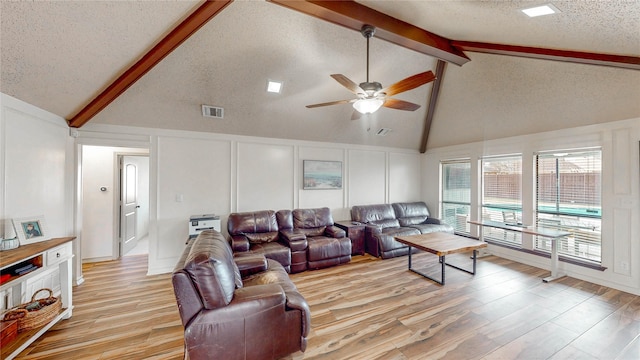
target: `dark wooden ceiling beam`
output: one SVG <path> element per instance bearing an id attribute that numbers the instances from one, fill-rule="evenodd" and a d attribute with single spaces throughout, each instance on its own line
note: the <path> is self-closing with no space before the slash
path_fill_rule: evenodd
<path id="1" fill-rule="evenodd" d="M 68 121 L 70 127 L 74 127 L 78 128 L 84 125 L 157 64 L 199 29 L 232 2 L 234 0 L 217 0 L 215 1 L 206 1 L 200 6 L 156 45 L 144 55 L 141 59 L 128 69 L 93 100 Z"/>
<path id="2" fill-rule="evenodd" d="M 636 70 L 640 70 L 640 57 L 586 52 L 542 48 L 510 45 L 487 43 L 480 42 L 458 41 L 453 40 L 451 45 L 463 51 L 468 51 L 492 54 L 506 55 L 519 57 L 559 61 L 583 64 L 606 66 Z"/>
<path id="3" fill-rule="evenodd" d="M 439 59 L 436 66 L 436 78 L 433 83 L 431 93 L 428 104 L 427 113 L 426 113 L 422 139 L 420 149 L 420 153 L 425 153 L 427 149 L 428 137 L 429 137 L 430 129 L 435 113 L 436 106 L 438 101 L 438 97 L 440 92 L 440 88 L 444 77 L 444 73 L 446 68 L 447 63 Z"/>
<path id="4" fill-rule="evenodd" d="M 266 0 L 315 17 L 359 32 L 365 23 L 376 27 L 375 37 L 457 65 L 462 65 L 469 61 L 468 57 L 461 51 L 451 46 L 450 40 L 365 6 L 354 1 L 311 1 L 289 0 Z"/>

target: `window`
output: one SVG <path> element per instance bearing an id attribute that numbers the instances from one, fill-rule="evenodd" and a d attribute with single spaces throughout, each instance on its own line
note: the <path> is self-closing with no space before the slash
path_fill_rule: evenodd
<path id="1" fill-rule="evenodd" d="M 482 220 L 488 220 L 516 224 L 521 223 L 522 215 L 521 187 L 522 179 L 522 159 L 520 155 L 512 156 L 489 157 L 482 159 Z M 521 247 L 522 243 L 521 233 L 493 228 L 485 227 L 483 234 L 486 239 L 514 246 Z"/>
<path id="2" fill-rule="evenodd" d="M 444 222 L 454 227 L 456 233 L 470 234 L 470 226 L 468 222 L 471 205 L 470 202 L 471 197 L 470 193 L 471 189 L 471 165 L 469 160 L 442 162 L 441 167 L 442 182 L 441 191 L 441 216 Z"/>
<path id="3" fill-rule="evenodd" d="M 572 234 L 560 241 L 558 250 L 559 254 L 583 260 L 600 263 L 601 259 L 601 149 L 586 149 L 565 152 L 539 153 L 536 157 L 537 178 L 536 185 L 536 220 L 538 226 L 567 231 Z M 551 241 L 542 237 L 538 237 L 535 242 L 535 249 L 545 251 L 550 251 Z"/>

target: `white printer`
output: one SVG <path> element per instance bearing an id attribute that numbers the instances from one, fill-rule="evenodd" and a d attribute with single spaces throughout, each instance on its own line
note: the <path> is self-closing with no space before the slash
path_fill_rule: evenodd
<path id="1" fill-rule="evenodd" d="M 220 217 L 213 214 L 204 214 L 200 215 L 194 215 L 190 216 L 189 223 L 189 239 L 197 237 L 198 234 L 204 230 L 209 230 L 213 229 L 219 232 L 221 231 Z"/>

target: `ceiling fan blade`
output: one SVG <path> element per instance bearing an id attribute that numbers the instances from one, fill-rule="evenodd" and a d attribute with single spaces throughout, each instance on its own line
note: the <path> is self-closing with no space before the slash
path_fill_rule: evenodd
<path id="1" fill-rule="evenodd" d="M 329 75 L 342 85 L 353 93 L 356 94 L 365 94 L 365 91 L 357 84 L 345 76 L 341 74 L 331 74 L 333 75 Z"/>
<path id="2" fill-rule="evenodd" d="M 358 99 L 353 99 L 349 100 L 344 100 L 334 101 L 323 103 L 308 105 L 305 106 L 308 108 L 314 108 L 319 107 L 332 105 L 343 104 L 352 103 L 356 101 Z"/>
<path id="3" fill-rule="evenodd" d="M 383 105 L 382 106 L 389 108 L 397 109 L 398 110 L 413 111 L 417 110 L 421 106 L 416 104 L 402 100 L 387 98 Z"/>
<path id="4" fill-rule="evenodd" d="M 384 93 L 388 96 L 392 96 L 406 91 L 411 90 L 425 84 L 435 80 L 436 77 L 432 71 L 428 71 L 422 73 L 416 74 L 393 84 L 388 87 L 377 92 L 375 94 Z"/>

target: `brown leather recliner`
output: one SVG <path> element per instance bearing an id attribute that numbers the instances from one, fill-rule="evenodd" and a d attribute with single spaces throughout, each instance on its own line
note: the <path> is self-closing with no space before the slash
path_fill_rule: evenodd
<path id="1" fill-rule="evenodd" d="M 246 360 L 251 359 L 261 360 L 277 359 L 305 349 L 310 328 L 310 312 L 307 302 L 297 289 L 280 263 L 260 255 L 234 257 L 229 244 L 218 231 L 204 231 L 195 239 L 189 242 L 174 270 L 172 277 L 173 286 L 184 331 L 185 359 L 197 360 L 204 359 Z"/>
<path id="2" fill-rule="evenodd" d="M 351 241 L 346 235 L 345 231 L 334 225 L 334 222 L 329 208 L 304 209 L 296 209 L 292 210 L 293 226 L 294 230 L 305 235 L 307 242 L 307 261 L 309 269 L 316 269 L 323 268 L 350 262 L 351 258 Z"/>
<path id="3" fill-rule="evenodd" d="M 233 252 L 240 254 L 244 253 L 261 254 L 270 259 L 276 260 L 284 267 L 287 272 L 290 272 L 291 260 L 291 250 L 288 245 L 280 241 L 279 229 L 274 210 L 264 210 L 262 211 L 235 213 L 230 214 L 227 223 L 227 229 L 230 236 L 230 241 Z"/>

